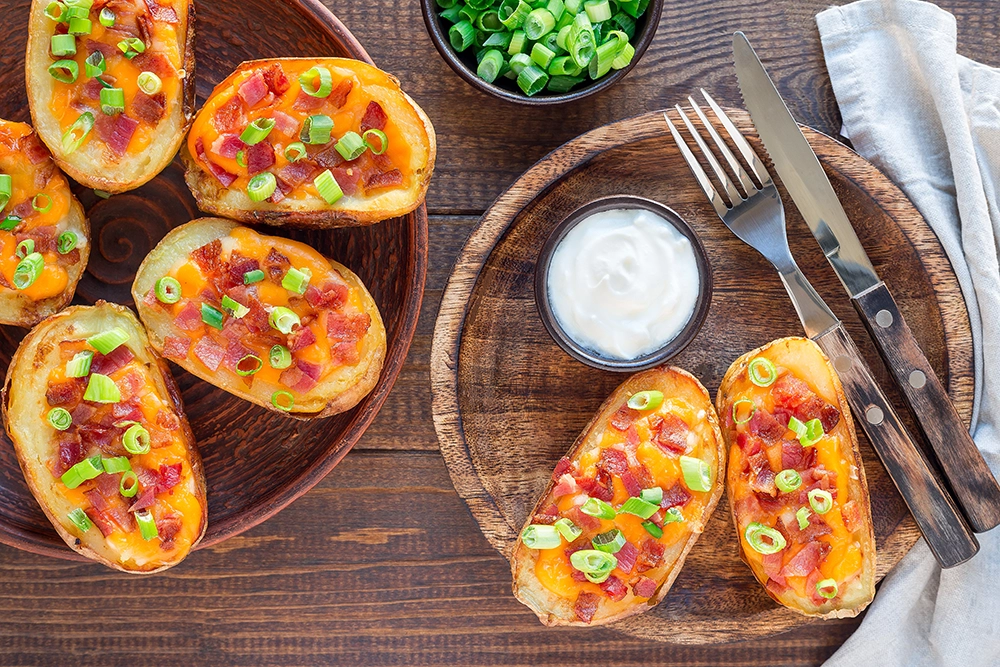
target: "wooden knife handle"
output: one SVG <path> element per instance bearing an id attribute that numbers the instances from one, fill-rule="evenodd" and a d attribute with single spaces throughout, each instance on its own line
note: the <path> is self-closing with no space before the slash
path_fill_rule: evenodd
<path id="1" fill-rule="evenodd" d="M 955 498 L 975 532 L 981 533 L 1000 525 L 1000 487 L 900 312 L 884 282 L 852 299 L 879 350 L 932 449 Z"/>
<path id="2" fill-rule="evenodd" d="M 899 491 L 938 562 L 945 568 L 953 567 L 971 558 L 979 549 L 979 544 L 958 508 L 944 487 L 934 476 L 920 449 L 912 441 L 842 324 L 815 338 L 836 369 L 853 412 Z"/>

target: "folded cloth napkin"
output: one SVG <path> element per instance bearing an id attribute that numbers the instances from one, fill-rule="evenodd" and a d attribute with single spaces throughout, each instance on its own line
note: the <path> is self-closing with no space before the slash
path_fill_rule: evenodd
<path id="1" fill-rule="evenodd" d="M 1000 219 L 1000 71 L 958 55 L 955 17 L 930 3 L 913 0 L 864 0 L 819 13 L 817 21 L 833 88 L 843 116 L 844 132 L 860 154 L 875 164 L 906 192 L 941 240 L 959 278 L 972 321 L 976 363 L 977 418 L 974 422 L 974 438 L 994 472 L 1000 471 L 1000 277 L 997 246 Z M 941 571 L 922 539 L 884 581 L 860 628 L 826 664 L 830 665 L 973 666 L 1000 664 L 1000 528 L 979 536 L 982 551 L 963 566 Z"/>

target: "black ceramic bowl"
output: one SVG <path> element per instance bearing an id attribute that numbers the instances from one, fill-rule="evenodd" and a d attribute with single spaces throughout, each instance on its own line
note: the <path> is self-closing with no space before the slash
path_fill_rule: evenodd
<path id="1" fill-rule="evenodd" d="M 696 336 L 706 319 L 711 301 L 713 286 L 711 267 L 702 243 L 690 225 L 671 209 L 655 201 L 634 196 L 620 195 L 591 201 L 573 212 L 553 230 L 543 247 L 536 265 L 534 286 L 536 303 L 542 322 L 556 343 L 566 352 L 579 361 L 594 368 L 620 372 L 635 372 L 659 366 L 682 351 Z M 699 275 L 699 294 L 692 317 L 678 335 L 663 347 L 647 355 L 631 360 L 607 359 L 575 342 L 563 329 L 554 315 L 549 299 L 547 283 L 550 264 L 555 250 L 568 233 L 583 220 L 596 213 L 621 209 L 644 209 L 656 214 L 671 224 L 690 241 L 695 254 Z"/>
<path id="2" fill-rule="evenodd" d="M 628 66 L 620 70 L 613 71 L 597 81 L 588 81 L 568 93 L 551 93 L 544 91 L 532 97 L 524 95 L 515 81 L 501 77 L 491 84 L 476 76 L 477 65 L 474 47 L 458 54 L 452 49 L 448 36 L 450 24 L 439 16 L 441 9 L 435 0 L 421 0 L 423 17 L 429 33 L 438 51 L 455 72 L 472 86 L 492 96 L 516 103 L 533 106 L 554 105 L 578 100 L 597 93 L 616 84 L 638 63 L 652 41 L 658 26 L 663 9 L 664 0 L 651 0 L 645 13 L 637 22 L 635 36 L 631 41 L 635 49 L 635 55 Z"/>

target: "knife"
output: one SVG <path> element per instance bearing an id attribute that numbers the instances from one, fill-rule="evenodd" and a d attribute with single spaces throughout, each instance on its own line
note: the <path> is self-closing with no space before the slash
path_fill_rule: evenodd
<path id="1" fill-rule="evenodd" d="M 795 203 L 847 291 L 932 449 L 957 501 L 975 532 L 984 532 L 1000 524 L 1000 487 L 903 317 L 888 288 L 877 274 L 818 159 L 787 108 L 743 32 L 735 32 L 733 40 L 735 63 L 740 89 L 755 126 L 787 191 Z"/>

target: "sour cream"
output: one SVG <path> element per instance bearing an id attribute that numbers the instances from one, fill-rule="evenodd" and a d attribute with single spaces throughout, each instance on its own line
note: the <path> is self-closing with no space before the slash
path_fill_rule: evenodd
<path id="1" fill-rule="evenodd" d="M 574 226 L 560 242 L 553 253 L 547 276 L 548 296 L 553 315 L 565 333 L 577 343 L 604 358 L 614 360 L 634 360 L 663 348 L 681 332 L 693 316 L 699 295 L 700 275 L 695 253 L 690 240 L 660 215 L 643 209 L 620 209 L 595 213 Z"/>

